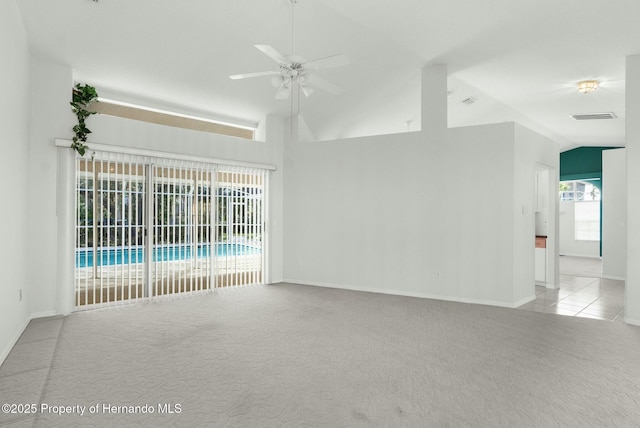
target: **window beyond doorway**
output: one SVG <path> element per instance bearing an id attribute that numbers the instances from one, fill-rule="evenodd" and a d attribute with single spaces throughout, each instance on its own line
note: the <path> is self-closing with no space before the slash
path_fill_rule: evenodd
<path id="1" fill-rule="evenodd" d="M 580 241 L 600 241 L 600 205 L 599 201 L 580 201 L 575 203 L 574 207 L 575 213 L 575 240 Z"/>
<path id="2" fill-rule="evenodd" d="M 599 201 L 601 198 L 600 189 L 591 182 L 586 180 L 582 181 L 578 180 L 572 181 L 561 181 L 559 187 L 560 201 Z"/>
<path id="3" fill-rule="evenodd" d="M 600 216 L 601 208 L 601 194 L 600 189 L 588 180 L 576 180 L 572 181 L 564 181 L 560 182 L 559 191 L 560 202 L 570 202 L 574 203 L 574 239 L 577 241 L 600 241 L 600 228 L 601 220 Z"/>

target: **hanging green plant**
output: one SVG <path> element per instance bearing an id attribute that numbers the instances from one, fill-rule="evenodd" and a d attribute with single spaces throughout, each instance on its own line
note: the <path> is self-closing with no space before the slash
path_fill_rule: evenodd
<path id="1" fill-rule="evenodd" d="M 72 93 L 72 102 L 70 103 L 72 110 L 76 115 L 79 123 L 73 127 L 74 134 L 73 141 L 71 148 L 78 152 L 83 157 L 88 147 L 86 144 L 87 138 L 91 131 L 86 127 L 85 120 L 91 115 L 96 114 L 96 112 L 90 110 L 90 105 L 99 98 L 97 92 L 94 87 L 84 84 L 76 84 Z"/>

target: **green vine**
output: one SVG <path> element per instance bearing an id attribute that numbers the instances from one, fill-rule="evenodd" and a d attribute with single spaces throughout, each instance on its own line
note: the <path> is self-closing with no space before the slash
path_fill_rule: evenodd
<path id="1" fill-rule="evenodd" d="M 70 104 L 75 115 L 77 116 L 78 124 L 73 127 L 74 134 L 73 141 L 71 148 L 78 152 L 83 157 L 88 147 L 86 143 L 88 135 L 92 132 L 86 126 L 85 119 L 97 112 L 89 110 L 91 104 L 98 99 L 98 95 L 96 89 L 92 86 L 80 84 L 76 84 L 72 93 L 72 101 Z"/>

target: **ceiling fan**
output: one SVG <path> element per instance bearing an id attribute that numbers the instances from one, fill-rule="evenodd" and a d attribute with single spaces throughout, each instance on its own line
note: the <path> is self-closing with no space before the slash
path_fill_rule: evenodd
<path id="1" fill-rule="evenodd" d="M 288 99 L 291 94 L 292 87 L 297 85 L 305 96 L 310 96 L 314 91 L 314 89 L 320 89 L 334 95 L 339 95 L 343 92 L 341 88 L 331 83 L 312 72 L 321 68 L 329 68 L 342 66 L 347 64 L 348 60 L 346 56 L 342 54 L 333 55 L 309 61 L 305 61 L 302 57 L 292 55 L 288 56 L 283 55 L 271 46 L 262 44 L 254 46 L 275 61 L 279 66 L 278 70 L 241 74 L 230 75 L 229 78 L 233 80 L 265 76 L 272 76 L 271 83 L 277 88 L 276 99 Z"/>
<path id="2" fill-rule="evenodd" d="M 228 76 L 233 80 L 265 76 L 272 76 L 271 81 L 273 86 L 277 88 L 276 99 L 286 99 L 290 97 L 293 88 L 297 87 L 307 97 L 313 93 L 315 88 L 323 90 L 334 95 L 341 95 L 342 89 L 320 77 L 310 71 L 322 68 L 338 67 L 348 64 L 348 59 L 343 53 L 307 61 L 303 58 L 293 55 L 294 49 L 294 10 L 298 0 L 289 0 L 291 6 L 291 52 L 290 56 L 285 56 L 269 45 L 261 44 L 255 45 L 255 47 L 276 62 L 279 66 L 279 70 L 232 75 Z"/>

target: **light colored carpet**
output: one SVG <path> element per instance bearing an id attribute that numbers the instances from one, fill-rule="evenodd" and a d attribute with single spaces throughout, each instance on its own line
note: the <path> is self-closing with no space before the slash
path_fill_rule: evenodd
<path id="1" fill-rule="evenodd" d="M 284 284 L 222 291 L 218 293 L 75 314 L 64 318 L 40 401 L 48 405 L 151 406 L 157 410 L 152 414 L 112 414 L 58 415 L 38 413 L 34 426 L 261 426 L 333 426 L 631 426 L 640 422 L 640 328 L 592 320 L 502 308 Z M 180 414 L 158 414 L 158 404 L 180 405 Z M 6 390 L 0 389 L 0 399 L 10 401 Z"/>

